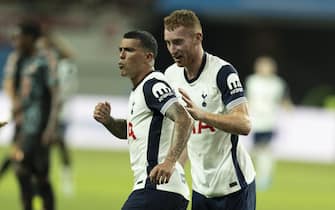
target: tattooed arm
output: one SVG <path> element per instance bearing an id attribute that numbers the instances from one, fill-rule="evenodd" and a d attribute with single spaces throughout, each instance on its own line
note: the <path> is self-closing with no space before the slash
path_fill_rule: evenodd
<path id="1" fill-rule="evenodd" d="M 167 117 L 175 122 L 174 131 L 172 139 L 172 144 L 170 148 L 169 152 L 166 158 L 166 160 L 168 160 L 175 163 L 179 158 L 185 148 L 191 132 L 193 121 L 192 119 L 183 106 L 178 103 L 175 103 L 167 110 L 166 115 Z"/>
<path id="2" fill-rule="evenodd" d="M 109 103 L 107 102 L 103 102 L 105 103 L 99 103 L 95 106 L 94 115 L 94 119 L 104 125 L 104 127 L 108 130 L 115 136 L 118 138 L 123 139 L 127 139 L 127 123 L 125 119 L 116 119 L 110 116 L 111 112 L 111 107 Z"/>
<path id="3" fill-rule="evenodd" d="M 168 183 L 171 176 L 173 172 L 174 165 L 178 160 L 185 148 L 191 132 L 193 121 L 191 117 L 184 108 L 184 107 L 177 102 L 173 103 L 168 109 L 165 116 L 174 121 L 174 130 L 172 138 L 172 143 L 166 158 L 164 162 L 154 167 L 150 174 L 150 178 L 152 182 L 159 184 Z"/>

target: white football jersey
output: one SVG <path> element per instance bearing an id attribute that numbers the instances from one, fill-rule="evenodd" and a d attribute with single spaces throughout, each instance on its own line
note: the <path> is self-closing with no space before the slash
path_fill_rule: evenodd
<path id="1" fill-rule="evenodd" d="M 276 75 L 270 76 L 263 76 L 254 74 L 247 78 L 246 83 L 246 90 L 249 104 L 251 119 L 252 119 L 253 129 L 256 132 L 266 132 L 273 131 L 275 128 L 278 110 L 285 94 L 285 84 L 283 80 Z"/>
<path id="2" fill-rule="evenodd" d="M 60 93 L 60 98 L 62 102 L 66 101 L 74 95 L 78 88 L 78 70 L 76 65 L 72 60 L 68 59 L 60 59 L 58 62 L 57 69 L 57 73 L 59 85 Z"/>
<path id="3" fill-rule="evenodd" d="M 155 185 L 150 182 L 149 177 L 150 171 L 158 164 L 164 162 L 171 144 L 174 125 L 173 121 L 164 116 L 166 111 L 174 102 L 179 102 L 172 89 L 161 72 L 154 72 L 149 73 L 138 86 L 134 88 L 130 95 L 129 104 L 127 125 L 131 166 L 134 173 L 134 190 L 146 188 L 155 189 L 177 193 L 189 200 L 189 189 L 186 183 L 185 178 L 184 171 L 181 165 L 177 162 L 172 176 L 168 184 Z"/>
<path id="4" fill-rule="evenodd" d="M 188 142 L 188 155 L 191 162 L 191 169 L 193 190 L 207 197 L 220 197 L 237 191 L 253 181 L 255 177 L 255 171 L 250 157 L 247 152 L 239 141 L 238 136 L 223 131 L 197 120 L 194 124 L 193 132 Z M 167 79 L 173 88 L 183 88 L 187 92 L 194 103 L 206 111 L 217 114 L 224 114 L 237 105 L 247 102 L 238 74 L 232 65 L 221 59 L 208 53 L 204 53 L 202 64 L 200 68 L 199 75 L 191 81 L 186 78 L 184 68 L 178 67 L 175 63 L 167 69 L 165 73 Z"/>
<path id="5" fill-rule="evenodd" d="M 57 75 L 59 87 L 59 98 L 62 103 L 62 106 L 59 115 L 60 121 L 68 121 L 69 111 L 69 107 L 68 103 L 71 98 L 72 97 L 73 97 L 78 89 L 79 84 L 78 79 L 78 71 L 77 66 L 72 60 L 68 59 L 60 59 L 59 61 L 58 59 L 57 71 Z"/>

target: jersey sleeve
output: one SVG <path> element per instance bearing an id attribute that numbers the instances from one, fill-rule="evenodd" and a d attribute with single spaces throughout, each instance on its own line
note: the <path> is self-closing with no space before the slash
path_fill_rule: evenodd
<path id="1" fill-rule="evenodd" d="M 222 66 L 217 75 L 216 82 L 222 96 L 222 101 L 227 108 L 229 110 L 238 105 L 247 101 L 244 90 L 241 83 L 237 72 L 233 66 L 229 65 L 225 65 L 223 66 Z"/>
<path id="2" fill-rule="evenodd" d="M 78 72 L 77 65 L 72 61 L 68 59 L 60 59 L 58 63 L 57 72 L 57 76 L 59 85 L 60 97 L 62 101 L 65 101 L 75 94 L 78 88 Z"/>
<path id="3" fill-rule="evenodd" d="M 52 69 L 48 63 L 44 61 L 43 63 L 42 61 L 39 67 L 43 73 L 44 78 L 43 79 L 46 83 L 47 87 L 50 88 L 57 86 L 58 84 L 57 72 L 53 69 Z"/>
<path id="4" fill-rule="evenodd" d="M 145 99 L 147 105 L 151 110 L 155 112 L 161 112 L 164 116 L 166 111 L 170 106 L 172 104 L 178 101 L 178 100 L 174 92 L 168 83 L 164 81 L 154 78 L 145 82 L 143 86 L 143 91 Z"/>

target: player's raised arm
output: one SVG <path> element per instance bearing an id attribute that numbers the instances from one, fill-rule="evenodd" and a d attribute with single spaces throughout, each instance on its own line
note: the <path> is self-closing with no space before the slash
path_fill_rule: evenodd
<path id="1" fill-rule="evenodd" d="M 107 129 L 115 136 L 121 139 L 127 139 L 127 123 L 125 119 L 116 119 L 111 116 L 111 107 L 109 103 L 107 102 L 99 102 L 95 107 L 94 113 L 93 115 L 94 119 L 103 125 Z"/>
<path id="2" fill-rule="evenodd" d="M 251 129 L 251 124 L 250 119 L 248 113 L 247 103 L 243 103 L 239 105 L 238 105 L 230 110 L 229 113 L 223 115 L 221 114 L 214 114 L 212 113 L 204 115 L 204 117 L 202 121 L 214 126 L 215 127 L 227 132 L 240 135 L 248 135 Z"/>
<path id="3" fill-rule="evenodd" d="M 158 165 L 151 171 L 150 176 L 152 182 L 159 184 L 168 183 L 171 176 L 173 172 L 174 165 L 178 160 L 183 152 L 187 144 L 187 142 L 190 136 L 192 127 L 193 121 L 191 117 L 187 112 L 182 105 L 177 102 L 175 102 L 168 108 L 166 112 L 166 116 L 170 119 L 174 121 L 174 130 L 172 138 L 172 144 L 164 162 Z"/>
<path id="4" fill-rule="evenodd" d="M 241 135 L 248 135 L 251 129 L 251 124 L 249 116 L 248 106 L 247 101 L 244 95 L 243 89 L 235 69 L 230 65 L 223 65 L 219 71 L 216 79 L 218 88 L 222 95 L 223 101 L 222 101 L 227 107 L 228 112 L 223 114 L 224 113 L 217 113 L 209 112 L 197 106 L 192 100 L 188 93 L 183 89 L 179 87 L 179 92 L 181 93 L 182 97 L 186 104 L 186 108 L 194 119 L 204 122 L 209 125 L 213 126 L 223 131 L 234 134 Z M 231 84 L 232 79 L 234 83 Z M 235 83 L 238 85 L 234 86 Z"/>
<path id="5" fill-rule="evenodd" d="M 242 135 L 248 135 L 251 129 L 251 125 L 249 116 L 247 103 L 242 103 L 234 107 L 226 114 L 218 114 L 207 112 L 203 110 L 196 106 L 194 102 L 189 97 L 185 90 L 179 89 L 180 94 L 181 92 L 182 98 L 186 104 L 186 108 L 195 120 L 199 120 L 215 127 L 226 132 Z"/>

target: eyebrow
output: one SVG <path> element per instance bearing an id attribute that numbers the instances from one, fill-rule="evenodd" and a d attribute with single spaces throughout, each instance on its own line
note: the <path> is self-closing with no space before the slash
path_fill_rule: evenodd
<path id="1" fill-rule="evenodd" d="M 178 43 L 182 42 L 184 39 L 182 38 L 176 38 L 174 39 L 168 40 L 166 39 L 164 40 L 165 42 Z"/>
<path id="2" fill-rule="evenodd" d="M 126 51 L 136 51 L 137 49 L 133 47 L 119 47 L 119 51 L 121 51 L 123 49 Z"/>

